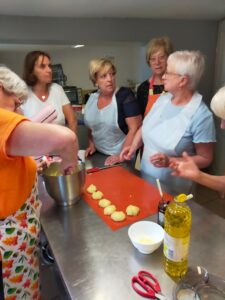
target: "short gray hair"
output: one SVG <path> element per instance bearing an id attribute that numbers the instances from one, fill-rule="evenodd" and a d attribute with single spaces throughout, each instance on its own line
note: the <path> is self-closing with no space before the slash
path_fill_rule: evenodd
<path id="1" fill-rule="evenodd" d="M 15 94 L 18 98 L 24 101 L 27 99 L 28 93 L 28 89 L 26 84 L 17 74 L 12 71 L 7 67 L 3 65 L 0 65 L 0 82 L 2 85 L 5 91 L 11 93 Z"/>
<path id="2" fill-rule="evenodd" d="M 211 101 L 211 102 L 210 106 L 215 115 L 224 120 L 225 120 L 225 86 L 221 88 L 220 88 L 217 92 L 213 97 Z"/>
<path id="3" fill-rule="evenodd" d="M 176 72 L 180 75 L 184 75 L 188 76 L 189 80 L 189 87 L 194 90 L 195 90 L 201 78 L 204 71 L 205 65 L 205 59 L 203 55 L 200 51 L 191 51 L 185 50 L 183 51 L 177 51 L 169 55 L 167 63 L 171 63 L 175 68 Z"/>

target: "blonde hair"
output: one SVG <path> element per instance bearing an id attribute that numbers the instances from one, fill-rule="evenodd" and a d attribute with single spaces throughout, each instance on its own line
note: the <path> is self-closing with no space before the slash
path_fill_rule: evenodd
<path id="1" fill-rule="evenodd" d="M 150 60 L 150 59 L 152 55 L 160 49 L 162 48 L 164 51 L 167 57 L 174 51 L 174 49 L 171 41 L 170 38 L 165 36 L 166 37 L 153 38 L 149 43 L 147 47 L 146 56 L 146 61 L 148 65 Z"/>
<path id="2" fill-rule="evenodd" d="M 175 68 L 176 72 L 180 75 L 184 75 L 188 76 L 189 80 L 189 87 L 193 90 L 195 90 L 201 78 L 204 71 L 205 65 L 205 59 L 203 55 L 200 51 L 189 51 L 186 50 L 182 51 L 177 51 L 173 53 L 168 57 L 167 64 L 171 63 Z"/>
<path id="3" fill-rule="evenodd" d="M 224 120 L 225 120 L 225 85 L 224 87 L 220 88 L 217 92 L 213 97 L 211 101 L 211 102 L 210 106 L 215 115 L 219 117 Z"/>
<path id="4" fill-rule="evenodd" d="M 0 65 L 0 82 L 6 92 L 15 94 L 19 99 L 23 100 L 23 101 L 27 99 L 28 93 L 28 89 L 26 83 L 15 73 L 5 66 L 4 65 Z"/>
<path id="5" fill-rule="evenodd" d="M 94 85 L 96 84 L 96 80 L 97 74 L 99 71 L 104 70 L 107 72 L 108 70 L 112 69 L 115 74 L 116 74 L 116 68 L 115 66 L 110 59 L 107 59 L 102 58 L 98 59 L 94 59 L 90 61 L 89 66 L 89 77 L 91 81 L 92 81 Z"/>

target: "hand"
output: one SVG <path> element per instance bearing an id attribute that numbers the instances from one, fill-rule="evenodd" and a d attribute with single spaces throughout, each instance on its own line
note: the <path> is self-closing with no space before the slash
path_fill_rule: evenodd
<path id="1" fill-rule="evenodd" d="M 193 180 L 194 180 L 199 176 L 200 172 L 200 171 L 192 158 L 185 152 L 183 152 L 183 159 L 181 160 L 172 159 L 170 160 L 169 167 L 173 169 L 172 175 L 174 176 L 178 176 Z"/>
<path id="2" fill-rule="evenodd" d="M 106 158 L 108 159 L 106 159 L 104 164 L 107 166 L 113 165 L 119 162 L 121 162 L 120 157 L 119 155 L 113 155 L 108 157 Z"/>
<path id="3" fill-rule="evenodd" d="M 71 175 L 75 170 L 75 168 L 71 166 L 72 167 L 68 167 L 68 168 L 63 170 L 63 175 Z"/>
<path id="4" fill-rule="evenodd" d="M 131 146 L 127 146 L 123 148 L 120 154 L 120 161 L 128 160 L 132 160 L 130 159 L 132 158 L 134 153 L 133 152 L 131 148 Z"/>
<path id="5" fill-rule="evenodd" d="M 86 149 L 85 153 L 85 157 L 89 157 L 87 156 L 94 154 L 95 151 L 96 153 L 96 148 L 94 144 L 95 143 L 92 143 L 88 145 L 90 146 Z"/>
<path id="6" fill-rule="evenodd" d="M 160 168 L 164 168 L 169 167 L 169 157 L 166 155 L 162 153 L 157 153 L 151 156 L 150 157 L 150 162 L 156 167 Z"/>
<path id="7" fill-rule="evenodd" d="M 72 174 L 75 170 L 77 165 L 77 161 L 75 162 L 76 161 L 72 162 L 69 162 L 69 163 L 64 160 L 63 160 L 60 165 L 60 173 L 64 175 L 68 175 Z"/>

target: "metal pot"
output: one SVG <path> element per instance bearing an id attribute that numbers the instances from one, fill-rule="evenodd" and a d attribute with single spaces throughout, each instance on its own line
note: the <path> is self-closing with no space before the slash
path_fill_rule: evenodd
<path id="1" fill-rule="evenodd" d="M 79 162 L 75 171 L 70 175 L 60 175 L 60 163 L 54 162 L 43 172 L 43 176 L 45 184 L 46 189 L 49 195 L 55 200 L 58 205 L 63 206 L 69 206 L 75 204 L 79 200 L 82 193 L 85 181 L 85 164 L 80 162 Z"/>

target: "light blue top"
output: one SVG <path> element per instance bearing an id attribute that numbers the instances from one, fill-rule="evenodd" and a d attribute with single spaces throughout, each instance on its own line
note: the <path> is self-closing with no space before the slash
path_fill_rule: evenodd
<path id="1" fill-rule="evenodd" d="M 192 181 L 179 177 L 175 177 L 171 175 L 171 168 L 156 168 L 150 161 L 150 157 L 154 154 L 160 152 L 172 157 L 180 157 L 185 150 L 190 155 L 196 155 L 195 144 L 204 143 L 211 143 L 216 141 L 216 136 L 213 117 L 211 112 L 202 100 L 202 96 L 195 92 L 191 100 L 188 104 L 181 106 L 174 105 L 171 101 L 172 96 L 169 92 L 167 94 L 160 96 L 144 120 L 142 128 L 142 137 L 144 145 L 144 149 L 141 162 L 141 170 L 143 174 L 152 177 L 154 182 L 157 177 L 166 187 L 166 191 L 172 194 L 185 193 L 190 191 Z"/>
<path id="2" fill-rule="evenodd" d="M 181 155 L 183 151 L 186 151 L 188 154 L 193 155 L 195 154 L 194 146 L 193 143 L 201 143 L 216 142 L 216 135 L 214 123 L 213 116 L 211 112 L 203 101 L 202 101 L 199 107 L 193 116 L 191 121 L 183 136 L 179 142 L 175 149 L 177 156 Z M 162 119 L 169 119 L 177 115 L 185 106 L 179 106 L 173 105 L 170 101 L 166 106 L 164 110 L 161 115 Z"/>

